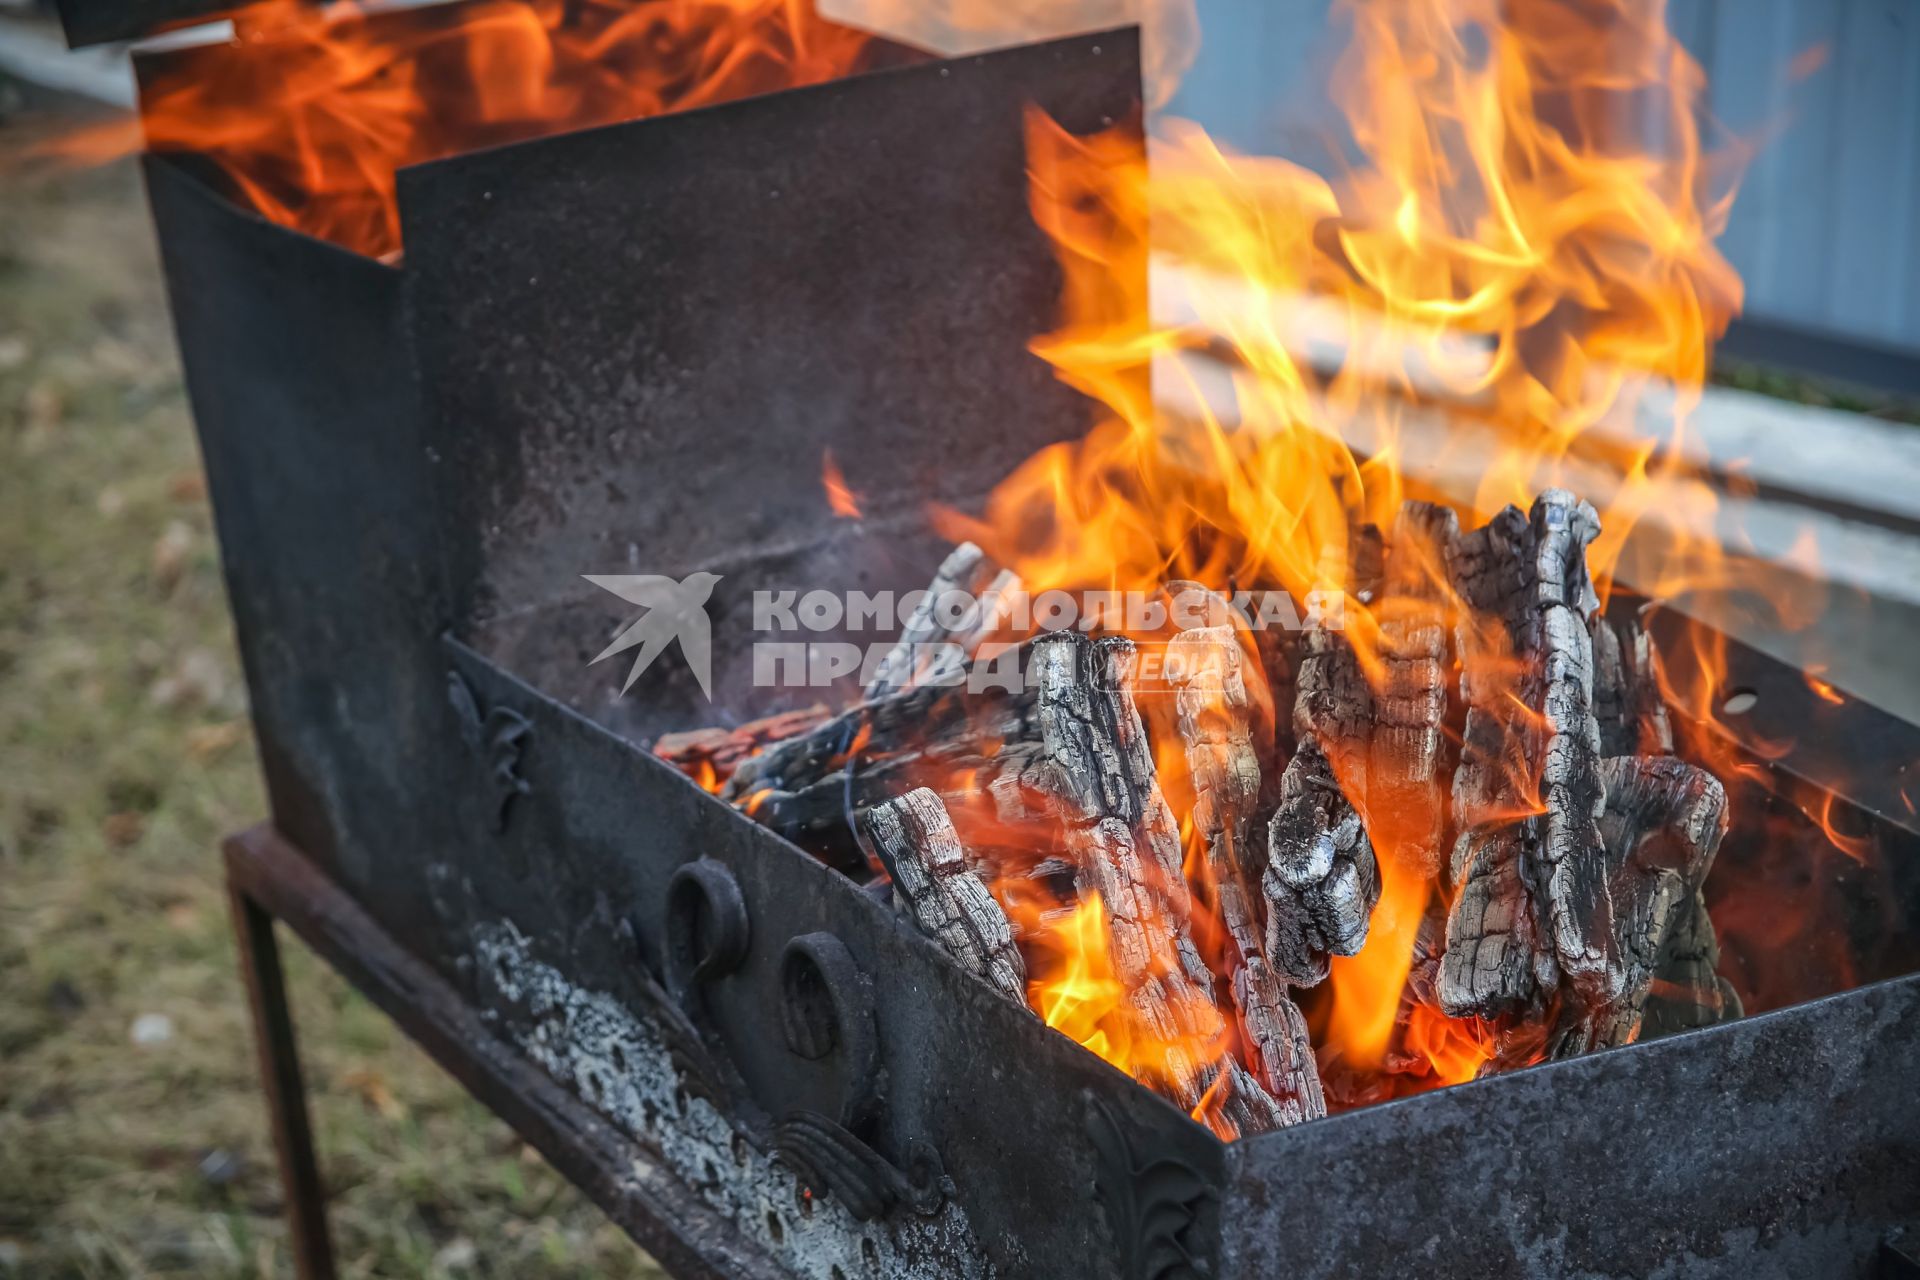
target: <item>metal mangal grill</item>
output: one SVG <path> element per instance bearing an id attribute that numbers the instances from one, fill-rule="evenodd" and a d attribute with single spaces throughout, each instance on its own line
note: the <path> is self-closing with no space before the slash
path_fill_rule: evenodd
<path id="1" fill-rule="evenodd" d="M 1082 134 L 1139 116 L 1138 39 L 1119 31 L 866 75 L 702 110 L 468 153 L 400 173 L 405 258 L 390 266 L 258 219 L 187 154 L 149 154 L 145 166 L 272 803 L 272 824 L 234 839 L 226 853 L 256 974 L 283 1146 L 313 1269 L 325 1251 L 289 1033 L 272 966 L 271 917 L 291 924 L 678 1275 L 832 1277 L 1627 1276 L 1912 1274 L 1898 1231 L 1920 1219 L 1918 835 L 1890 787 L 1833 798 L 1886 873 L 1848 883 L 1857 989 L 1759 1016 L 1335 1116 L 1232 1144 L 1000 998 L 858 885 L 694 785 L 644 745 L 709 710 L 685 666 L 657 663 L 623 699 L 590 660 L 619 617 L 583 573 L 714 571 L 715 703 L 743 701 L 752 592 L 799 581 L 906 590 L 941 553 L 920 514 L 930 501 L 965 507 L 1038 446 L 1083 435 L 1093 409 L 1026 349 L 1050 319 L 1061 277 L 1029 213 L 1022 116 L 1030 102 Z M 1799 674 L 1733 642 L 1730 662 L 1760 698 L 1753 728 L 1793 723 L 1810 694 Z M 860 523 L 832 520 L 810 484 L 823 450 L 861 460 L 873 497 Z M 1920 734 L 1856 704 L 1842 757 L 1914 760 Z M 86 39 L 146 28 L 108 20 L 70 4 L 69 30 Z M 1768 765 L 1823 790 L 1831 780 L 1792 755 Z"/>

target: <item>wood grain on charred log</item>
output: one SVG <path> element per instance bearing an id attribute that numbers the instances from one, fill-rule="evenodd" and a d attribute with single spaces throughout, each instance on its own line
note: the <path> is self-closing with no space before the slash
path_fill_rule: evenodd
<path id="1" fill-rule="evenodd" d="M 911 915 L 963 969 L 980 977 L 1021 1007 L 1026 1007 L 1026 972 L 1008 916 L 970 864 L 944 804 L 933 791 L 922 788 L 862 811 L 859 819 L 864 833 L 892 871 L 894 887 Z"/>
<path id="2" fill-rule="evenodd" d="M 1177 827 L 1159 789 L 1144 729 L 1130 691 L 1136 657 L 1132 642 L 1115 638 L 1092 643 L 1074 632 L 1041 636 L 1032 646 L 1033 681 L 1038 687 L 1038 713 L 1047 760 L 1042 779 L 1056 811 L 1083 895 L 1098 893 L 1107 921 L 1110 960 L 1130 1009 L 1151 1041 L 1165 1048 L 1158 1063 L 1172 1097 L 1191 1111 L 1211 1079 L 1195 1049 L 1215 1041 L 1223 1027 L 1211 997 L 1211 975 L 1193 942 Z"/>
<path id="3" fill-rule="evenodd" d="M 946 557 L 904 624 L 893 648 L 883 657 L 863 693 L 869 703 L 928 678 L 948 677 L 971 655 L 981 640 L 1002 625 L 1011 596 L 1020 588 L 1017 576 L 994 565 L 974 543 L 962 542 Z M 940 666 L 943 659 L 952 667 Z"/>
<path id="4" fill-rule="evenodd" d="M 1249 848 L 1261 779 L 1253 727 L 1257 713 L 1249 684 L 1263 679 L 1259 668 L 1250 666 L 1234 627 L 1219 624 L 1182 631 L 1168 646 L 1165 669 L 1176 692 L 1177 727 L 1194 792 L 1190 814 L 1196 837 L 1203 842 L 1216 913 L 1224 929 L 1226 974 L 1258 1081 L 1275 1104 L 1274 1122 L 1290 1124 L 1325 1114 L 1325 1103 L 1305 1022 L 1266 957 L 1242 853 Z"/>

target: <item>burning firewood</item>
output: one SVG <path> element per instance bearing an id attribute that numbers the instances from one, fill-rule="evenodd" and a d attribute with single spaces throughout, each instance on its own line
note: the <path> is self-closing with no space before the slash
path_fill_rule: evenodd
<path id="1" fill-rule="evenodd" d="M 1210 994 L 1212 976 L 1191 938 L 1189 893 L 1183 874 L 1178 828 L 1160 790 L 1145 731 L 1131 692 L 1137 654 L 1132 641 L 1115 637 L 1092 643 L 1074 632 L 1041 636 L 1031 650 L 1047 767 L 1040 777 L 1059 818 L 1082 896 L 1097 894 L 1106 912 L 1113 965 L 1134 1016 L 1158 1045 L 1168 1089 L 1185 1108 L 1197 1106 L 1209 1081 L 1192 1048 L 1215 1041 L 1223 1028 Z"/>
<path id="2" fill-rule="evenodd" d="M 1558 1057 L 1632 1038 L 1666 938 L 1704 879 L 1724 824 L 1724 794 L 1711 776 L 1670 756 L 1603 756 L 1596 702 L 1595 636 L 1604 661 L 1598 689 L 1607 695 L 1611 745 L 1637 747 L 1661 737 L 1665 720 L 1634 710 L 1647 702 L 1634 683 L 1647 680 L 1650 652 L 1635 636 L 1588 624 L 1597 602 L 1585 569 L 1584 547 L 1599 531 L 1593 510 L 1563 491 L 1548 490 L 1526 518 L 1510 507 L 1482 529 L 1455 538 L 1448 550 L 1449 572 L 1459 597 L 1474 613 L 1457 628 L 1468 711 L 1453 796 L 1457 839 L 1451 864 L 1457 889 L 1436 988 L 1448 1014 L 1512 1019 L 1536 1015 L 1557 995 L 1560 1011 L 1548 1051 Z M 1523 664 L 1518 707 L 1497 674 L 1510 653 Z"/>
<path id="3" fill-rule="evenodd" d="M 1026 971 L 1006 913 L 971 866 L 943 802 L 933 791 L 921 788 L 861 812 L 859 820 L 862 830 L 892 874 L 893 884 L 912 916 L 963 967 L 1024 1008 Z"/>
<path id="4" fill-rule="evenodd" d="M 663 735 L 654 743 L 654 753 L 702 782 L 709 790 L 719 790 L 742 761 L 764 747 L 806 732 L 830 716 L 827 706 L 817 705 L 764 717 L 733 728 L 709 728 Z"/>
<path id="5" fill-rule="evenodd" d="M 999 809 L 1002 822 L 1017 823 L 1036 819 L 1024 799 L 1031 789 L 1021 780 L 1042 756 L 1034 690 L 997 687 L 973 690 L 962 684 L 916 685 L 854 708 L 741 763 L 721 794 L 785 837 L 840 860 L 853 858 L 847 816 L 922 785 L 930 786 L 948 806 L 972 806 L 982 801 Z"/>
<path id="6" fill-rule="evenodd" d="M 1195 794 L 1190 816 L 1205 850 L 1216 910 L 1226 933 L 1227 976 L 1244 1036 L 1252 1051 L 1264 1089 L 1280 1107 L 1275 1123 L 1291 1123 L 1325 1114 L 1325 1104 L 1305 1020 L 1266 957 L 1243 863 L 1260 789 L 1261 770 L 1252 727 L 1257 699 L 1248 686 L 1264 686 L 1264 673 L 1249 666 L 1234 627 L 1218 625 L 1183 630 L 1168 647 L 1166 669 L 1177 691 L 1178 728 Z"/>
<path id="7" fill-rule="evenodd" d="M 1230 1059 L 1220 1071 L 1196 1111 L 1196 1116 L 1224 1140 L 1272 1131 L 1298 1122 L 1303 1118 L 1298 1107 L 1290 1107 L 1275 1100 L 1251 1073 Z M 1323 1102 L 1315 1115 L 1325 1114 Z M 1317 1076 L 1314 1089 L 1318 1096 Z"/>
<path id="8" fill-rule="evenodd" d="M 1333 957 L 1360 953 L 1383 888 L 1382 859 L 1429 894 L 1384 1071 L 1431 1071 L 1420 1045 L 1478 1045 L 1467 1069 L 1500 1070 L 1736 1014 L 1699 891 L 1724 828 L 1724 795 L 1713 777 L 1675 757 L 1650 642 L 1638 623 L 1600 618 L 1584 555 L 1599 526 L 1591 506 L 1551 489 L 1525 514 L 1512 507 L 1470 532 L 1444 507 L 1407 502 L 1387 538 L 1365 525 L 1319 577 L 1343 584 L 1359 630 L 1317 613 L 1296 637 L 1258 632 L 1228 599 L 1195 582 L 1166 584 L 1165 674 L 1172 701 L 1139 705 L 1135 640 L 1067 632 L 1026 636 L 1015 653 L 1024 681 L 967 680 L 982 637 L 1006 631 L 1017 579 L 965 544 L 948 557 L 859 706 L 740 760 L 723 792 L 757 818 L 858 874 L 862 865 L 890 874 L 896 903 L 961 964 L 1010 998 L 1044 1011 L 1045 973 L 1027 980 L 1034 948 L 1098 946 L 1098 978 L 1116 1002 L 1082 1042 L 1132 1047 L 1114 1059 L 1227 1137 L 1323 1115 L 1327 1104 L 1305 1018 L 1292 993 L 1325 981 Z M 1374 1088 L 1349 1060 L 1336 1080 L 1345 1099 Z M 928 645 L 960 658 L 954 671 L 929 668 Z"/>
<path id="9" fill-rule="evenodd" d="M 1330 955 L 1356 955 L 1365 943 L 1372 910 L 1381 888 L 1374 853 L 1358 814 L 1344 794 L 1318 744 L 1310 740 L 1303 744 L 1283 775 L 1279 805 L 1270 822 L 1268 863 L 1262 884 L 1268 911 L 1266 941 L 1273 963 L 1289 981 L 1301 986 L 1315 986 L 1327 977 Z"/>
<path id="10" fill-rule="evenodd" d="M 1742 1016 L 1742 1001 L 1729 982 L 1717 973 L 1720 957 L 1719 946 L 1703 895 L 1696 890 L 1690 901 L 1680 907 L 1674 917 L 1643 1009 L 1642 1039 L 1712 1025 Z"/>
<path id="11" fill-rule="evenodd" d="M 1600 764 L 1606 807 L 1599 824 L 1606 856 L 1606 878 L 1618 966 L 1605 1000 L 1595 1005 L 1577 1003 L 1565 1010 L 1550 1051 L 1556 1058 L 1631 1041 L 1638 1033 L 1645 1000 L 1669 938 L 1684 913 L 1690 913 L 1726 826 L 1724 790 L 1711 775 L 1671 756 L 1661 757 L 1610 757 Z"/>
<path id="12" fill-rule="evenodd" d="M 1266 952 L 1281 974 L 1298 986 L 1315 986 L 1327 977 L 1330 955 L 1356 955 L 1364 943 L 1381 887 L 1373 846 L 1344 784 L 1363 794 L 1375 714 L 1373 698 L 1350 645 L 1338 629 L 1315 621 L 1306 630 L 1297 677 L 1293 719 L 1297 750 L 1280 778 L 1278 801 L 1267 828 L 1268 858 L 1261 888 L 1267 905 Z M 1358 545 L 1376 547 L 1368 562 L 1377 567 L 1377 543 L 1363 538 Z M 1379 570 L 1365 569 L 1377 582 Z"/>
<path id="13" fill-rule="evenodd" d="M 1673 749 L 1672 731 L 1655 672 L 1651 639 L 1636 618 L 1616 623 L 1597 613 L 1591 621 L 1594 656 L 1594 712 L 1600 733 L 1603 756 L 1670 754 Z"/>
<path id="14" fill-rule="evenodd" d="M 879 664 L 863 695 L 870 702 L 914 684 L 939 668 L 937 646 L 947 646 L 947 656 L 963 660 L 971 655 L 982 639 L 996 630 L 1003 620 L 1007 602 L 1018 589 L 1018 576 L 994 566 L 977 545 L 965 541 L 947 556 L 904 625 L 895 644 Z M 948 598 L 954 604 L 969 602 L 957 616 L 949 620 Z"/>

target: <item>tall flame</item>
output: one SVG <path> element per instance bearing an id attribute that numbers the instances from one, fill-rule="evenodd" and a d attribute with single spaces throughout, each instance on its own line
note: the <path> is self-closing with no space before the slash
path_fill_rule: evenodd
<path id="1" fill-rule="evenodd" d="M 1657 505 L 1671 529 L 1659 591 L 1731 573 L 1709 532 L 1713 495 L 1656 447 L 1646 414 L 1675 442 L 1704 380 L 1711 346 L 1741 299 L 1738 278 L 1713 245 L 1731 200 L 1730 166 L 1704 151 L 1697 111 L 1703 74 L 1666 28 L 1660 0 L 1341 0 L 1353 36 L 1332 77 L 1355 159 L 1333 179 L 1282 159 L 1229 154 L 1194 124 L 1163 120 L 1148 164 L 1125 129 L 1080 139 L 1035 111 L 1028 120 L 1032 208 L 1064 267 L 1063 323 L 1034 349 L 1112 412 L 1084 441 L 1039 452 L 996 490 L 979 518 L 943 511 L 944 532 L 977 541 L 1034 589 L 1150 589 L 1164 580 L 1342 594 L 1351 539 L 1369 521 L 1386 527 L 1406 496 L 1440 498 L 1479 518 L 1560 482 L 1600 505 L 1606 534 L 1591 557 L 1604 589 L 1640 514 Z M 1365 814 L 1380 855 L 1384 891 L 1364 950 L 1337 962 L 1313 1015 L 1322 1066 L 1387 1076 L 1388 1093 L 1469 1079 L 1493 1051 L 1492 1031 L 1411 999 L 1408 979 L 1422 922 L 1445 903 L 1445 888 L 1411 867 L 1392 812 Z M 1075 912 L 1035 952 L 1065 959 L 1033 970 L 1036 1009 L 1081 1009 L 1106 936 Z M 1348 634 L 1369 677 L 1380 675 L 1376 602 L 1348 599 Z M 1117 1039 L 1081 1028 L 1069 1034 L 1139 1076 L 1143 1064 Z M 1436 398 L 1475 431 L 1408 434 Z M 1427 583 L 1451 626 L 1466 617 L 1436 564 Z M 1486 646 L 1510 670 L 1488 674 L 1520 685 L 1503 642 Z M 1229 380 L 1231 410 L 1207 387 Z M 1523 777 L 1515 794 L 1537 795 L 1537 777 Z M 1364 788 L 1341 781 L 1365 812 Z"/>

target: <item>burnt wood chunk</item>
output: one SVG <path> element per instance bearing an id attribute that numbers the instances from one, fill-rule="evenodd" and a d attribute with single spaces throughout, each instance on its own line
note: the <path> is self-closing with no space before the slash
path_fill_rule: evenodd
<path id="1" fill-rule="evenodd" d="M 1326 978 L 1331 954 L 1355 955 L 1365 941 L 1380 888 L 1375 852 L 1353 798 L 1366 796 L 1375 708 L 1373 696 L 1343 628 L 1322 617 L 1309 623 L 1301 638 L 1294 678 L 1293 730 L 1297 749 L 1280 777 L 1266 833 L 1266 860 L 1260 887 L 1266 906 L 1265 944 L 1268 961 L 1287 982 L 1312 986 Z M 1378 591 L 1384 575 L 1381 539 L 1372 525 L 1357 530 L 1348 565 L 1324 564 L 1322 578 L 1346 582 L 1354 599 Z"/>
<path id="2" fill-rule="evenodd" d="M 711 787 L 725 782 L 742 760 L 772 744 L 806 732 L 829 718 L 831 713 L 823 703 L 765 717 L 731 728 L 715 727 L 662 735 L 654 744 L 653 753 L 689 774 L 705 781 Z"/>
<path id="3" fill-rule="evenodd" d="M 1599 726 L 1602 756 L 1671 754 L 1674 748 L 1671 726 L 1660 691 L 1650 637 L 1637 619 L 1615 621 L 1597 613 L 1591 622 L 1594 654 L 1594 713 Z"/>
<path id="4" fill-rule="evenodd" d="M 1341 631 L 1315 623 L 1304 633 L 1295 684 L 1294 727 L 1296 741 L 1303 746 L 1312 739 L 1348 785 L 1363 786 L 1374 713 L 1373 696 L 1351 646 Z"/>
<path id="5" fill-rule="evenodd" d="M 1228 1059 L 1210 1088 L 1200 1112 L 1209 1128 L 1225 1142 L 1276 1130 L 1298 1122 L 1297 1114 L 1271 1096 L 1256 1077 L 1238 1063 Z"/>
<path id="6" fill-rule="evenodd" d="M 1613 986 L 1598 1001 L 1576 988 L 1576 998 L 1565 1003 L 1549 1052 L 1557 1058 L 1632 1041 L 1639 1033 L 1644 1006 L 1670 936 L 1692 908 L 1727 825 L 1724 788 L 1710 774 L 1674 757 L 1611 757 L 1599 767 L 1606 798 L 1600 825 L 1605 850 L 1604 877 L 1612 911 L 1611 953 L 1618 958 Z"/>
<path id="7" fill-rule="evenodd" d="M 1358 812 L 1345 796 L 1316 740 L 1306 739 L 1282 777 L 1279 806 L 1269 822 L 1267 864 L 1261 886 L 1267 905 L 1266 950 L 1271 963 L 1288 981 L 1301 986 L 1314 986 L 1327 977 L 1330 955 L 1356 955 L 1366 940 L 1371 913 L 1381 891 L 1378 870 L 1371 844 Z"/>
<path id="8" fill-rule="evenodd" d="M 1438 966 L 1434 991 L 1440 1008 L 1451 1017 L 1488 1016 L 1538 1010 L 1560 977 L 1539 911 L 1539 899 L 1524 879 L 1525 869 L 1537 862 L 1528 848 L 1532 833 L 1514 825 L 1481 829 L 1462 837 L 1455 850 L 1456 877 L 1461 883 L 1447 920 L 1445 949 Z"/>
<path id="9" fill-rule="evenodd" d="M 1290 677 L 1285 682 L 1286 701 L 1282 702 L 1269 679 L 1268 662 L 1269 635 L 1276 644 L 1284 632 L 1276 627 L 1257 631 L 1251 618 L 1234 602 L 1196 582 L 1177 580 L 1166 583 L 1162 589 L 1176 633 L 1227 626 L 1241 651 L 1242 683 L 1246 696 L 1244 716 L 1247 734 L 1263 778 L 1277 774 L 1284 760 L 1280 722 L 1291 718 L 1292 692 Z M 1284 653 L 1277 655 L 1282 677 L 1289 676 Z"/>
<path id="10" fill-rule="evenodd" d="M 998 626 L 999 619 L 987 613 L 1002 608 L 1017 579 L 993 565 L 977 545 L 963 541 L 946 557 L 903 626 L 895 644 L 879 663 L 863 694 L 869 702 L 933 677 L 951 676 L 938 662 L 941 657 L 964 661 L 980 638 Z M 944 656 L 934 648 L 942 645 L 951 647 Z"/>
<path id="11" fill-rule="evenodd" d="M 1033 681 L 1038 687 L 1038 715 L 1046 759 L 1039 777 L 1062 824 L 1062 839 L 1072 859 L 1082 898 L 1097 892 L 1108 924 L 1110 960 L 1143 1036 L 1161 1047 L 1152 1066 L 1157 1084 L 1189 1111 L 1198 1104 L 1211 1080 L 1201 1060 L 1205 1047 L 1215 1043 L 1223 1027 L 1211 998 L 1211 975 L 1193 942 L 1178 830 L 1159 788 L 1145 731 L 1131 693 L 1136 655 L 1132 642 L 1117 638 L 1091 643 L 1075 632 L 1042 635 L 1032 646 Z"/>
<path id="12" fill-rule="evenodd" d="M 1455 625 L 1467 713 L 1453 791 L 1455 845 L 1450 865 L 1456 888 L 1438 989 L 1442 1007 L 1452 1015 L 1502 1016 L 1532 1005 L 1545 979 L 1569 983 L 1595 1004 L 1617 986 L 1620 969 L 1597 821 L 1605 800 L 1599 773 L 1599 734 L 1592 710 L 1592 643 L 1585 619 L 1598 605 L 1585 565 L 1585 548 L 1600 529 L 1592 508 L 1561 489 L 1542 493 L 1526 517 L 1509 506 L 1480 529 L 1454 536 L 1445 553 L 1450 583 L 1468 612 Z M 1511 680 L 1519 671 L 1518 707 Z M 1520 955 L 1543 942 L 1542 954 Z"/>
<path id="13" fill-rule="evenodd" d="M 1224 929 L 1226 976 L 1262 1092 L 1275 1104 L 1271 1128 L 1325 1115 L 1325 1102 L 1305 1021 L 1265 957 L 1258 918 L 1249 894 L 1244 854 L 1249 850 L 1261 780 L 1253 726 L 1258 712 L 1249 685 L 1263 680 L 1262 670 L 1250 663 L 1234 626 L 1214 625 L 1184 630 L 1169 643 L 1165 668 L 1176 693 L 1177 726 L 1194 794 L 1190 813 L 1196 838 L 1203 842 L 1216 911 Z"/>
<path id="14" fill-rule="evenodd" d="M 935 793 L 923 787 L 861 812 L 861 829 L 893 874 L 893 884 L 910 914 L 962 968 L 983 979 L 1014 1002 L 1026 1008 L 1026 971 L 1007 915 L 970 864 L 944 804 Z"/>
<path id="15" fill-rule="evenodd" d="M 1729 982 L 1717 973 L 1721 952 L 1703 895 L 1698 891 L 1674 914 L 1645 1003 L 1639 1039 L 1643 1040 L 1712 1025 L 1740 1017 L 1744 1012 L 1740 998 Z"/>
<path id="16" fill-rule="evenodd" d="M 818 782 L 841 778 L 851 761 L 858 767 L 938 750 L 954 751 L 989 740 L 1006 741 L 1025 726 L 1034 701 L 1031 691 L 991 687 L 975 690 L 964 680 L 956 683 L 914 685 L 871 700 L 843 712 L 798 735 L 770 745 L 739 763 L 721 794 L 736 803 L 762 790 L 799 791 Z"/>
<path id="17" fill-rule="evenodd" d="M 1548 490 L 1524 519 L 1511 507 L 1481 529 L 1456 537 L 1448 551 L 1449 576 L 1470 613 L 1456 628 L 1467 714 L 1452 796 L 1457 837 L 1450 870 L 1457 887 L 1435 989 L 1446 1013 L 1503 1019 L 1515 1051 L 1497 1056 L 1492 1069 L 1523 1060 L 1532 1037 L 1515 1020 L 1539 1021 L 1550 1007 L 1556 1010 L 1543 1044 L 1548 1056 L 1563 1057 L 1635 1039 L 1661 967 L 1672 965 L 1676 997 L 1661 1015 L 1695 1025 L 1725 1003 L 1711 968 L 1711 927 L 1697 896 L 1725 827 L 1725 794 L 1712 775 L 1674 758 L 1649 640 L 1636 622 L 1614 623 L 1596 616 L 1597 601 L 1585 564 L 1585 547 L 1599 531 L 1592 509 L 1562 491 Z"/>

